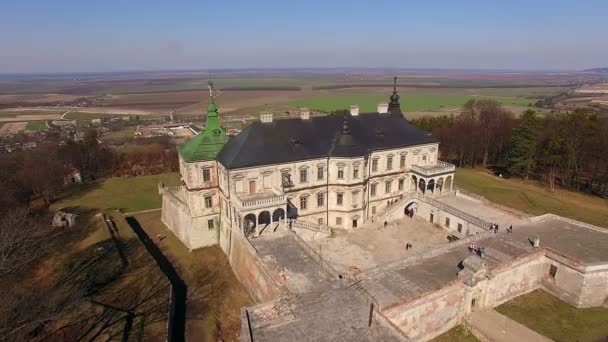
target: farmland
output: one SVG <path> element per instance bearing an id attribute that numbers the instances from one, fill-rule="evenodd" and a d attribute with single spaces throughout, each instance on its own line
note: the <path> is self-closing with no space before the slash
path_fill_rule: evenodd
<path id="1" fill-rule="evenodd" d="M 44 130 L 46 127 L 46 121 L 29 121 L 26 126 L 26 130 L 32 130 L 30 131 L 39 130 Z"/>
<path id="2" fill-rule="evenodd" d="M 102 74 L 71 76 L 58 76 L 54 78 L 3 80 L 0 86 L 0 121 L 32 121 L 49 120 L 66 112 L 65 118 L 79 120 L 122 115 L 158 116 L 173 113 L 184 120 L 203 113 L 208 99 L 207 80 L 214 80 L 218 103 L 223 114 L 244 121 L 256 118 L 260 112 L 268 111 L 283 115 L 295 115 L 296 108 L 304 106 L 320 111 L 346 109 L 357 103 L 363 112 L 375 110 L 378 103 L 387 101 L 392 89 L 392 73 L 398 73 L 402 108 L 413 117 L 431 114 L 457 114 L 461 106 L 469 99 L 491 98 L 498 101 L 517 114 L 538 100 L 568 92 L 585 82 L 585 77 L 578 74 L 558 74 L 491 72 L 441 71 L 353 69 L 295 70 L 240 70 L 140 73 L 126 75 Z M 31 111 L 32 115 L 25 118 L 26 111 Z"/>

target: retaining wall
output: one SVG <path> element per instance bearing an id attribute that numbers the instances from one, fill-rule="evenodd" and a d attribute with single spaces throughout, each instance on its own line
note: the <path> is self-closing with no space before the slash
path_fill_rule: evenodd
<path id="1" fill-rule="evenodd" d="M 231 237 L 228 259 L 234 273 L 253 299 L 258 303 L 269 301 L 286 295 L 287 291 L 283 285 L 278 274 L 274 274 L 265 268 L 254 247 L 243 237 L 233 230 Z"/>

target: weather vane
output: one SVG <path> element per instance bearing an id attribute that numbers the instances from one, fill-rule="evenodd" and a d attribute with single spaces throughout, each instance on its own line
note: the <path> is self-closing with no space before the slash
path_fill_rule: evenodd
<path id="1" fill-rule="evenodd" d="M 210 98 L 213 99 L 214 97 L 213 91 L 214 89 L 214 83 L 213 81 L 209 81 L 208 84 L 209 91 L 210 95 Z"/>

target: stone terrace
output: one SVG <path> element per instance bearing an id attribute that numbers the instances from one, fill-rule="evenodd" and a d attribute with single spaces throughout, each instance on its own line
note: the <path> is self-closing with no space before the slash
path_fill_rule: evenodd
<path id="1" fill-rule="evenodd" d="M 403 340 L 390 325 L 377 322 L 368 327 L 370 308 L 369 297 L 365 295 L 363 289 L 355 285 L 348 285 L 336 276 L 324 271 L 305 249 L 296 241 L 297 237 L 289 233 L 283 233 L 251 240 L 267 267 L 280 274 L 285 281 L 286 286 L 294 296 L 248 308 L 246 314 L 249 319 L 253 340 L 274 341 L 362 341 L 396 341 Z M 242 333 L 246 334 L 249 329 L 245 326 Z"/>

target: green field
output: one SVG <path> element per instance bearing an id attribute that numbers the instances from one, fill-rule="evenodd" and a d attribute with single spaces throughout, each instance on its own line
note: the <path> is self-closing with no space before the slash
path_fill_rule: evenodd
<path id="1" fill-rule="evenodd" d="M 455 179 L 456 185 L 468 191 L 484 196 L 489 200 L 530 214 L 537 215 L 552 213 L 608 228 L 608 200 L 593 196 L 586 195 L 582 193 L 556 189 L 555 193 L 551 192 L 541 183 L 532 181 L 525 182 L 519 179 L 502 179 L 491 174 L 487 171 L 479 169 L 457 168 Z"/>
<path id="2" fill-rule="evenodd" d="M 179 184 L 179 174 L 174 173 L 135 177 L 128 177 L 112 178 L 101 180 L 91 184 L 85 184 L 74 186 L 66 196 L 59 201 L 52 205 L 52 209 L 57 210 L 66 207 L 79 207 L 83 209 L 93 209 L 97 210 L 110 209 L 119 209 L 125 212 L 131 212 L 159 208 L 161 207 L 161 198 L 158 194 L 158 183 L 162 181 L 165 185 L 175 185 Z"/>
<path id="3" fill-rule="evenodd" d="M 26 130 L 32 130 L 30 131 L 39 130 L 43 130 L 47 128 L 46 123 L 46 121 L 29 121 L 26 126 Z"/>
<path id="4" fill-rule="evenodd" d="M 419 93 L 409 94 L 405 93 L 401 93 L 401 108 L 406 112 L 427 112 L 446 111 L 458 109 L 471 98 L 480 99 L 489 98 L 497 101 L 504 105 L 513 106 L 526 106 L 530 103 L 534 103 L 536 100 L 523 97 L 497 96 L 483 96 L 464 94 Z M 388 95 L 384 94 L 345 94 L 341 95 L 326 96 L 289 102 L 291 107 L 307 107 L 314 110 L 325 111 L 330 111 L 344 109 L 349 109 L 351 105 L 355 104 L 359 105 L 361 112 L 372 112 L 377 110 L 377 103 L 388 102 Z"/>
<path id="5" fill-rule="evenodd" d="M 540 290 L 536 290 L 528 294 L 516 298 L 496 308 L 498 312 L 556 341 L 590 341 L 604 341 L 608 336 L 608 309 L 602 307 L 578 309 L 566 303 L 555 297 Z"/>

